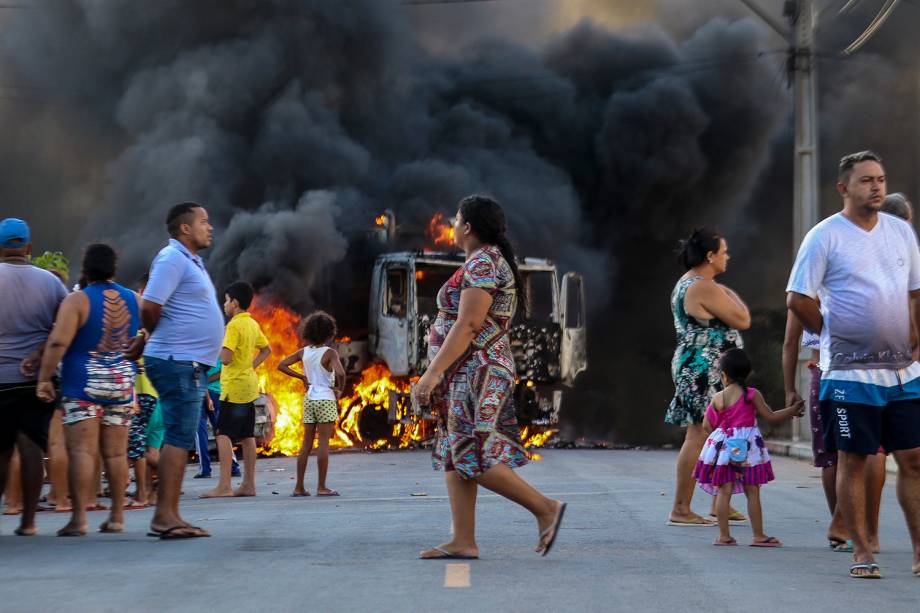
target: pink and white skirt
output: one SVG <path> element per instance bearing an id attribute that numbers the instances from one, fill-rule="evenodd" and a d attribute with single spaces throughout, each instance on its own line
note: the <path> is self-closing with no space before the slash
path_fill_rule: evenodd
<path id="1" fill-rule="evenodd" d="M 710 435 L 704 445 L 693 473 L 701 488 L 711 495 L 715 495 L 720 487 L 726 483 L 733 483 L 733 494 L 742 493 L 744 485 L 762 485 L 775 479 L 769 454 L 764 444 L 763 438 L 758 428 L 754 426 L 737 428 L 717 428 Z M 740 463 L 731 462 L 726 440 L 740 438 L 748 440 L 748 452 L 745 461 Z"/>

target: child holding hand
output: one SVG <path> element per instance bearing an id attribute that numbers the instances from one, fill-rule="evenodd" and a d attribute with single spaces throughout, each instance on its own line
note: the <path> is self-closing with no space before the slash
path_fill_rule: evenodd
<path id="1" fill-rule="evenodd" d="M 763 519 L 760 501 L 760 486 L 774 479 L 770 457 L 756 423 L 758 418 L 770 424 L 778 424 L 804 415 L 804 402 L 800 400 L 787 408 L 773 412 L 758 391 L 745 385 L 752 369 L 750 359 L 742 349 L 733 348 L 722 354 L 719 365 L 724 389 L 715 395 L 705 413 L 703 427 L 709 434 L 694 471 L 694 477 L 704 491 L 717 496 L 716 509 L 720 534 L 713 544 L 719 546 L 733 546 L 738 544 L 729 532 L 729 507 L 732 494 L 745 493 L 753 534 L 752 547 L 781 547 L 782 543 L 777 538 L 766 535 L 763 530 Z"/>

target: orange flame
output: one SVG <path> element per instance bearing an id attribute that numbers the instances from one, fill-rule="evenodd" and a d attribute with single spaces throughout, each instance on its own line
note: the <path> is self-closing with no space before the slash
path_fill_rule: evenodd
<path id="1" fill-rule="evenodd" d="M 370 449 L 415 447 L 433 436 L 435 423 L 412 417 L 408 395 L 411 380 L 393 377 L 385 365 L 377 363 L 366 368 L 354 384 L 349 395 L 339 399 L 339 416 L 330 445 L 335 448 L 362 446 Z M 300 317 L 290 310 L 272 301 L 260 299 L 253 303 L 251 314 L 259 323 L 271 346 L 272 353 L 258 371 L 261 390 L 272 395 L 278 409 L 275 425 L 275 435 L 265 452 L 291 456 L 298 454 L 303 438 L 303 427 L 302 423 L 304 387 L 301 381 L 287 376 L 276 369 L 283 358 L 300 350 L 303 344 L 297 332 Z M 378 424 L 386 418 L 386 437 L 366 441 L 360 427 L 363 411 L 385 412 L 379 418 Z M 557 431 L 551 430 L 532 432 L 525 426 L 520 435 L 527 448 L 543 446 Z M 341 337 L 337 342 L 350 342 L 349 337 Z M 531 453 L 531 459 L 540 460 L 538 454 Z M 390 404 L 394 399 L 397 405 L 391 410 Z M 295 363 L 293 370 L 301 370 Z"/>
<path id="2" fill-rule="evenodd" d="M 303 439 L 302 406 L 305 391 L 303 383 L 278 371 L 277 366 L 283 358 L 300 350 L 304 346 L 296 331 L 300 317 L 288 309 L 273 302 L 260 300 L 252 306 L 251 314 L 258 321 L 270 344 L 272 353 L 258 371 L 261 389 L 273 397 L 278 408 L 274 437 L 266 451 L 290 456 L 298 453 Z M 360 380 L 354 386 L 352 394 L 339 400 L 339 417 L 333 438 L 329 444 L 333 447 L 349 447 L 360 445 L 375 449 L 392 446 L 402 448 L 416 445 L 430 436 L 431 424 L 423 421 L 413 422 L 409 420 L 409 403 L 407 398 L 402 398 L 394 409 L 395 423 L 389 424 L 390 437 L 371 441 L 364 441 L 359 425 L 360 414 L 365 410 L 390 412 L 390 390 L 402 394 L 409 392 L 409 381 L 395 379 L 383 364 L 373 364 L 362 372 Z M 338 342 L 350 342 L 349 337 L 341 337 Z M 296 363 L 292 369 L 300 370 Z"/>
<path id="3" fill-rule="evenodd" d="M 429 238 L 435 246 L 452 247 L 454 244 L 454 229 L 444 218 L 443 213 L 437 212 L 429 222 L 428 227 L 427 234 Z"/>
<path id="4" fill-rule="evenodd" d="M 378 226 L 385 226 L 387 223 L 387 216 L 385 215 L 380 215 L 375 218 L 375 224 Z"/>

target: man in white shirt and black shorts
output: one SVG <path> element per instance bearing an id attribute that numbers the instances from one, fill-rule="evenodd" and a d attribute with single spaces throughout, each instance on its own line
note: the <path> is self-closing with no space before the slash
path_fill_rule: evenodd
<path id="1" fill-rule="evenodd" d="M 840 161 L 837 188 L 843 199 L 843 210 L 816 225 L 806 236 L 798 252 L 787 289 L 787 305 L 808 330 L 820 334 L 821 369 L 820 408 L 828 451 L 838 450 L 838 504 L 853 541 L 855 562 L 849 571 L 852 578 L 881 578 L 881 573 L 867 539 L 865 470 L 867 456 L 876 454 L 880 446 L 895 456 L 899 467 L 898 493 L 913 543 L 913 572 L 920 575 L 920 365 L 912 357 L 916 341 L 911 325 L 911 306 L 920 303 L 920 255 L 914 229 L 900 218 L 878 214 L 886 195 L 885 173 L 879 155 L 866 151 L 846 156 Z"/>

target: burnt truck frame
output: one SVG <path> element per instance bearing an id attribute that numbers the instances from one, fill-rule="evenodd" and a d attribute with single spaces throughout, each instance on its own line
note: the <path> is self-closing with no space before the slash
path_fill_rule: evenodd
<path id="1" fill-rule="evenodd" d="M 551 426 L 558 422 L 564 388 L 572 386 L 578 374 L 587 368 L 584 288 L 582 277 L 576 273 L 565 273 L 560 280 L 556 265 L 547 259 L 527 258 L 518 263 L 528 294 L 528 316 L 517 315 L 510 331 L 518 379 L 515 398 L 519 421 L 522 425 Z M 339 342 L 337 347 L 349 373 L 361 372 L 371 361 L 383 362 L 395 378 L 409 380 L 422 374 L 428 364 L 428 330 L 437 312 L 436 297 L 440 288 L 465 260 L 461 254 L 410 251 L 380 254 L 374 262 L 370 287 L 367 335 L 365 339 Z M 407 406 L 407 395 L 393 392 L 390 401 L 390 421 L 397 420 L 395 405 Z"/>

